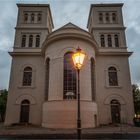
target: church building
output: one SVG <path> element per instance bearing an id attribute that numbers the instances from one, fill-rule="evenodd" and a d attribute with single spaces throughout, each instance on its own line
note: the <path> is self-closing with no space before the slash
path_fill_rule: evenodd
<path id="1" fill-rule="evenodd" d="M 17 24 L 15 30 L 15 37 L 13 51 L 8 53 L 12 56 L 12 61 L 8 97 L 5 124 L 6 126 L 10 125 L 27 123 L 49 128 L 76 128 L 77 124 L 77 72 L 72 61 L 72 55 L 79 46 L 86 55 L 83 67 L 80 71 L 80 85 L 81 121 L 81 127 L 86 128 L 95 127 L 101 125 L 115 124 L 120 123 L 133 124 L 134 110 L 129 65 L 128 59 L 132 52 L 127 51 L 127 47 L 125 34 L 125 30 L 122 13 L 122 3 L 111 3 L 109 4 L 91 4 L 90 11 L 87 23 L 87 30 L 82 29 L 70 22 L 57 30 L 53 30 L 54 26 L 49 4 L 17 4 L 18 10 Z M 76 18 L 80 21 L 80 16 Z"/>

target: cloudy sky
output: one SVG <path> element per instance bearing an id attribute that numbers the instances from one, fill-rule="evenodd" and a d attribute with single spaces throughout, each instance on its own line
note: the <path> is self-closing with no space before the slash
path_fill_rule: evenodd
<path id="1" fill-rule="evenodd" d="M 89 14 L 90 4 L 99 3 L 124 3 L 123 9 L 124 23 L 127 28 L 126 31 L 126 35 L 128 50 L 134 52 L 132 56 L 129 58 L 132 84 L 133 83 L 138 84 L 140 85 L 140 9 L 140 0 L 0 0 L 0 89 L 8 88 L 9 84 L 9 80 L 11 65 L 11 58 L 8 53 L 8 51 L 11 51 L 13 46 L 14 40 L 14 36 L 15 32 L 14 28 L 16 25 L 17 14 L 18 10 L 16 4 L 17 3 L 45 3 L 50 4 L 53 17 L 54 24 L 56 29 L 60 27 L 69 22 L 71 22 L 81 27 L 82 28 L 87 30 L 86 28 L 88 16 Z"/>

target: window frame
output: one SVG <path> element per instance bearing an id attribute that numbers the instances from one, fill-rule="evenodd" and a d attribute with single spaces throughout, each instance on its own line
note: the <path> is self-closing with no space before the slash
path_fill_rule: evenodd
<path id="1" fill-rule="evenodd" d="M 40 47 L 40 35 L 36 35 L 35 43 L 35 47 L 38 48 Z"/>
<path id="2" fill-rule="evenodd" d="M 28 13 L 24 13 L 24 22 L 27 23 L 28 21 L 28 20 L 29 16 L 28 18 L 29 14 Z"/>
<path id="3" fill-rule="evenodd" d="M 114 12 L 112 14 L 112 23 L 117 23 L 117 14 L 118 13 Z M 114 19 L 115 19 L 115 20 L 114 21 Z"/>
<path id="4" fill-rule="evenodd" d="M 33 13 L 31 13 L 31 23 L 34 23 L 35 19 L 35 14 Z"/>
<path id="5" fill-rule="evenodd" d="M 108 80 L 109 86 L 119 86 L 118 81 L 118 76 L 117 72 L 118 74 L 116 67 L 112 66 L 111 65 L 108 69 Z M 113 77 L 110 76 L 115 76 Z M 113 78 L 113 82 L 112 80 Z M 115 80 L 115 81 L 114 82 L 114 80 Z"/>
<path id="6" fill-rule="evenodd" d="M 99 15 L 99 23 L 103 23 L 103 13 L 101 12 L 100 11 L 98 17 Z"/>
<path id="7" fill-rule="evenodd" d="M 39 13 L 37 15 L 37 22 L 39 22 L 39 24 L 42 20 L 42 15 L 43 14 Z"/>
<path id="8" fill-rule="evenodd" d="M 22 35 L 21 42 L 21 47 L 24 48 L 26 47 L 26 43 L 27 37 L 26 35 Z"/>
<path id="9" fill-rule="evenodd" d="M 107 37 L 108 46 L 109 48 L 112 47 L 112 38 L 111 34 L 108 34 Z"/>
<path id="10" fill-rule="evenodd" d="M 23 71 L 23 75 L 22 86 L 32 86 L 32 76 L 33 78 L 32 68 L 30 66 L 26 66 L 28 67 L 25 67 Z"/>
<path id="11" fill-rule="evenodd" d="M 29 35 L 29 40 L 28 47 L 31 48 L 33 47 L 33 35 Z"/>
<path id="12" fill-rule="evenodd" d="M 64 63 L 63 70 L 63 99 L 65 100 L 69 100 L 76 99 L 77 97 L 77 73 L 75 68 L 74 67 L 72 60 L 72 56 L 73 52 L 68 52 L 64 54 L 64 58 L 63 65 Z"/>
<path id="13" fill-rule="evenodd" d="M 105 36 L 106 35 L 102 34 L 100 36 L 100 40 L 101 44 L 100 42 L 101 46 L 101 47 L 105 47 Z"/>
<path id="14" fill-rule="evenodd" d="M 119 39 L 119 35 L 118 34 L 114 34 L 114 42 L 115 48 L 119 48 L 120 46 Z"/>
<path id="15" fill-rule="evenodd" d="M 105 17 L 106 23 L 110 23 L 110 13 L 108 11 L 106 14 L 105 12 Z"/>

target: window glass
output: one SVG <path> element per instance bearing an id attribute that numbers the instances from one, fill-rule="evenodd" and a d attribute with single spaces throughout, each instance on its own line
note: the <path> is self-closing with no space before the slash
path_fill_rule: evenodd
<path id="1" fill-rule="evenodd" d="M 22 35 L 22 38 L 21 47 L 25 47 L 26 45 L 26 35 Z"/>
<path id="2" fill-rule="evenodd" d="M 32 68 L 31 67 L 27 67 L 24 69 L 23 76 L 23 86 L 31 86 L 32 80 Z"/>
<path id="3" fill-rule="evenodd" d="M 115 46 L 115 47 L 119 47 L 119 39 L 117 33 L 115 36 L 114 34 Z"/>
<path id="4" fill-rule="evenodd" d="M 100 36 L 101 42 L 101 47 L 105 47 L 105 42 L 104 35 L 102 35 Z"/>
<path id="5" fill-rule="evenodd" d="M 40 43 L 40 35 L 36 35 L 36 47 L 39 47 Z"/>
<path id="6" fill-rule="evenodd" d="M 31 21 L 33 24 L 35 16 L 33 12 L 31 15 Z"/>
<path id="7" fill-rule="evenodd" d="M 39 13 L 37 19 L 39 23 L 42 19 L 42 17 L 41 13 Z"/>
<path id="8" fill-rule="evenodd" d="M 99 22 L 102 23 L 103 21 L 103 13 L 99 13 Z"/>
<path id="9" fill-rule="evenodd" d="M 33 35 L 30 35 L 29 38 L 29 47 L 32 47 L 33 45 Z"/>
<path id="10" fill-rule="evenodd" d="M 108 47 L 112 47 L 112 42 L 111 35 L 108 35 Z"/>
<path id="11" fill-rule="evenodd" d="M 118 82 L 117 71 L 115 67 L 109 67 L 108 69 L 109 83 L 110 86 L 118 86 Z"/>
<path id="12" fill-rule="evenodd" d="M 24 15 L 24 22 L 27 22 L 28 20 L 28 14 L 26 12 Z"/>
<path id="13" fill-rule="evenodd" d="M 112 19 L 113 23 L 116 23 L 117 21 L 117 17 L 116 13 L 112 13 Z"/>
<path id="14" fill-rule="evenodd" d="M 74 53 L 70 52 L 68 54 L 67 52 L 64 56 L 64 99 L 76 99 L 76 69 L 74 67 L 72 59 L 72 54 Z"/>
<path id="15" fill-rule="evenodd" d="M 109 23 L 110 22 L 109 13 L 106 13 L 106 22 Z"/>

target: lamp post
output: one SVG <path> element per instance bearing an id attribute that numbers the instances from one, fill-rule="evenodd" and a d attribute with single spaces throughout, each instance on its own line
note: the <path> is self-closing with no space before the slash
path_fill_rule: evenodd
<path id="1" fill-rule="evenodd" d="M 72 56 L 73 61 L 74 65 L 77 70 L 78 83 L 77 96 L 77 138 L 80 139 L 81 139 L 81 119 L 80 104 L 80 79 L 79 74 L 80 76 L 80 70 L 83 65 L 83 64 L 85 57 L 85 53 L 83 53 L 79 47 L 78 47 L 76 51 Z"/>

